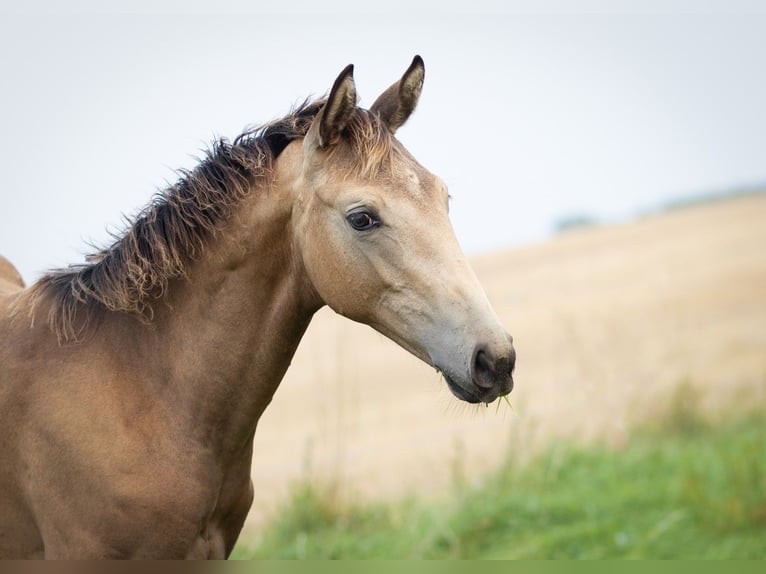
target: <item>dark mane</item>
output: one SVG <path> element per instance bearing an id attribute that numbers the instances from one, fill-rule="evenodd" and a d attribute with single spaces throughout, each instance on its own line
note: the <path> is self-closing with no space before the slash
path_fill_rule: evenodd
<path id="1" fill-rule="evenodd" d="M 108 310 L 131 312 L 148 319 L 152 316 L 151 300 L 163 293 L 170 279 L 184 275 L 187 263 L 200 253 L 213 230 L 229 217 L 234 206 L 268 175 L 273 161 L 291 141 L 304 136 L 324 101 L 305 102 L 285 118 L 242 133 L 232 143 L 223 138 L 213 143 L 198 166 L 191 170 L 180 170 L 178 181 L 155 196 L 133 219 L 125 233 L 108 246 L 86 257 L 86 263 L 49 271 L 31 288 L 35 299 L 44 294 L 52 298 L 49 316 L 50 325 L 61 339 L 75 339 L 87 323 L 92 310 L 100 306 Z M 88 311 L 75 322 L 77 311 L 84 306 Z"/>
<path id="2" fill-rule="evenodd" d="M 162 295 L 171 279 L 185 275 L 188 263 L 200 255 L 213 231 L 228 219 L 240 200 L 268 180 L 273 162 L 291 141 L 305 136 L 314 118 L 324 104 L 324 100 L 305 102 L 284 118 L 242 133 L 232 142 L 222 138 L 214 142 L 201 161 L 193 170 L 181 170 L 177 182 L 160 192 L 130 221 L 127 230 L 109 246 L 87 256 L 86 263 L 50 271 L 31 287 L 30 295 L 37 304 L 43 295 L 50 300 L 48 322 L 60 340 L 76 340 L 88 323 L 92 312 L 98 308 L 133 313 L 148 322 L 152 317 L 152 302 Z M 386 148 L 374 155 L 380 157 L 388 152 L 390 136 L 376 116 L 359 109 L 348 129 L 349 140 L 363 161 L 368 160 L 370 149 Z"/>

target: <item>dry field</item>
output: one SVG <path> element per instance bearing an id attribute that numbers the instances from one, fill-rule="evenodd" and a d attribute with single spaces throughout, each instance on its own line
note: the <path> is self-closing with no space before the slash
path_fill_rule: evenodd
<path id="1" fill-rule="evenodd" d="M 469 481 L 497 465 L 511 448 L 522 457 L 562 437 L 603 441 L 618 449 L 632 427 L 664 412 L 679 384 L 691 385 L 703 408 L 714 414 L 744 405 L 766 405 L 766 193 L 687 208 L 641 219 L 633 223 L 572 231 L 540 245 L 476 258 L 473 264 L 499 315 L 514 336 L 518 357 L 511 408 L 474 408 L 454 400 L 436 373 L 373 331 L 324 310 L 316 316 L 271 406 L 267 409 L 256 434 L 253 474 L 256 493 L 248 527 L 258 526 L 286 496 L 292 483 L 305 478 L 337 484 L 342 497 L 387 498 L 406 495 L 433 496 L 446 492 L 458 471 Z"/>

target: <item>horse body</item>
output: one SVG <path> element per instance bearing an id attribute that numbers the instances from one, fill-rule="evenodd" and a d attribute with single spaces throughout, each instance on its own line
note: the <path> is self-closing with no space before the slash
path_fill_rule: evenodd
<path id="1" fill-rule="evenodd" d="M 0 481 L 0 554 L 55 557 L 114 557 L 121 556 L 226 557 L 231 550 L 253 499 L 250 469 L 255 425 L 277 387 L 319 302 L 305 286 L 298 265 L 293 265 L 284 225 L 292 204 L 291 189 L 274 189 L 271 206 L 262 221 L 237 217 L 206 248 L 206 257 L 192 263 L 185 279 L 174 279 L 149 325 L 126 313 L 108 313 L 100 317 L 96 335 L 75 344 L 60 344 L 44 320 L 28 326 L 21 309 L 0 319 L 0 362 L 3 366 L 0 385 L 0 437 L 11 438 L 15 444 L 3 445 L 3 469 Z M 261 199 L 254 194 L 242 202 L 243 213 L 263 213 L 254 205 Z M 241 245 L 248 244 L 261 256 L 256 260 L 241 251 Z M 36 317 L 46 317 L 46 299 L 37 302 Z M 19 537 L 21 524 L 30 524 L 28 536 Z"/>
<path id="2" fill-rule="evenodd" d="M 326 102 L 288 117 L 282 124 L 264 128 L 254 148 L 240 142 L 212 154 L 206 163 L 138 217 L 130 233 L 82 267 L 52 273 L 26 290 L 12 280 L 0 287 L 0 557 L 92 558 L 121 557 L 224 558 L 232 550 L 252 502 L 251 461 L 255 425 L 275 392 L 314 313 L 325 304 L 349 318 L 369 324 L 442 371 L 454 395 L 470 402 L 489 402 L 511 390 L 515 352 L 454 240 L 446 215 L 446 188 L 416 162 L 392 135 L 414 108 L 422 81 L 422 62 L 417 58 L 405 75 L 376 101 L 371 112 L 357 109 L 351 67 L 340 74 Z M 214 194 L 234 189 L 234 200 Z"/>

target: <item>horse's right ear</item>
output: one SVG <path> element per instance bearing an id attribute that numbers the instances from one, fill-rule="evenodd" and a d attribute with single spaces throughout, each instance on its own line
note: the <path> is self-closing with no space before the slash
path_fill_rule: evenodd
<path id="1" fill-rule="evenodd" d="M 309 136 L 314 136 L 317 147 L 326 147 L 334 145 L 340 138 L 356 107 L 357 99 L 357 94 L 353 77 L 353 64 L 349 64 L 340 74 L 335 81 L 325 104 L 316 117 L 311 127 Z"/>

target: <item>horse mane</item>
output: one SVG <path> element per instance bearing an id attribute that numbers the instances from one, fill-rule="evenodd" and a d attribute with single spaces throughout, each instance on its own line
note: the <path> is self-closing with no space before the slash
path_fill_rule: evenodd
<path id="1" fill-rule="evenodd" d="M 231 142 L 223 137 L 213 143 L 197 166 L 191 170 L 179 170 L 179 179 L 164 190 L 158 191 L 149 203 L 132 218 L 126 218 L 126 231 L 115 235 L 111 245 L 86 256 L 85 263 L 49 271 L 30 287 L 32 321 L 39 301 L 44 295 L 50 302 L 48 322 L 60 341 L 76 341 L 88 325 L 94 312 L 105 310 L 133 313 L 146 323 L 153 318 L 152 302 L 163 295 L 171 279 L 185 276 L 189 263 L 199 257 L 213 233 L 228 219 L 239 202 L 253 190 L 268 183 L 273 162 L 291 141 L 304 137 L 326 100 L 305 101 L 284 118 L 243 132 Z M 369 174 L 391 151 L 391 135 L 377 115 L 358 108 L 346 128 L 346 137 L 359 160 L 358 169 Z"/>

